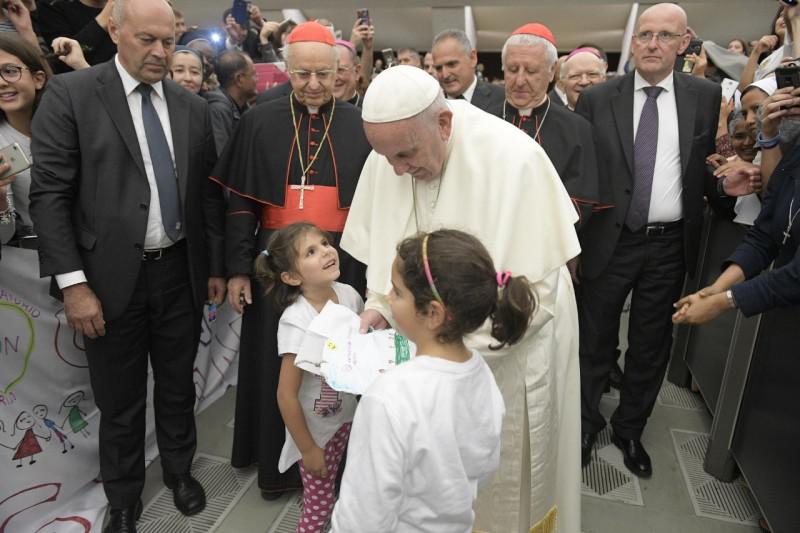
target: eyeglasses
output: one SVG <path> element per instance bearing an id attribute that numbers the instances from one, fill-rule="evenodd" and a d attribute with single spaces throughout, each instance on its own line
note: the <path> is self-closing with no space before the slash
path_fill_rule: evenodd
<path id="1" fill-rule="evenodd" d="M 582 80 L 585 76 L 590 81 L 599 81 L 602 77 L 602 73 L 598 72 L 587 72 L 585 73 L 575 74 L 567 76 L 567 80 L 571 82 L 576 82 Z"/>
<path id="2" fill-rule="evenodd" d="M 657 34 L 651 31 L 642 31 L 635 35 L 636 40 L 641 44 L 648 44 L 655 35 L 659 43 L 664 44 L 669 44 L 677 38 L 683 37 L 683 34 L 674 33 L 663 31 L 658 32 Z"/>
<path id="3" fill-rule="evenodd" d="M 15 65 L 11 64 L 0 65 L 0 77 L 8 83 L 13 83 L 19 81 L 21 78 L 23 70 L 31 70 L 28 68 Z"/>
<path id="4" fill-rule="evenodd" d="M 329 69 L 316 71 L 298 70 L 289 70 L 289 74 L 304 82 L 309 82 L 313 76 L 320 82 L 325 82 L 333 78 L 336 72 L 335 70 Z"/>
<path id="5" fill-rule="evenodd" d="M 350 71 L 355 67 L 351 66 L 339 66 L 337 70 L 338 74 L 341 75 L 345 74 Z"/>

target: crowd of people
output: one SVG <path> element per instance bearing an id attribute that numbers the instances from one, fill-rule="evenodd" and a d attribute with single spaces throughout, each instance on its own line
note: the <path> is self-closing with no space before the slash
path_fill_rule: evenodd
<path id="1" fill-rule="evenodd" d="M 557 36 L 541 21 L 524 24 L 509 34 L 501 53 L 503 77 L 498 84 L 485 77 L 474 42 L 459 28 L 440 31 L 425 54 L 409 47 L 376 59 L 373 20 L 359 16 L 346 39 L 328 20 L 268 22 L 255 5 L 221 14 L 222 39 L 193 26 L 166 0 L 7 0 L 0 11 L 0 145 L 20 150 L 33 166 L 15 171 L 6 154 L 0 168 L 0 243 L 38 250 L 40 276 L 53 278 L 51 294 L 63 301 L 68 324 L 84 336 L 92 388 L 100 413 L 100 470 L 110 509 L 104 532 L 133 532 L 142 509 L 147 362 L 153 369 L 156 431 L 165 482 L 179 511 L 192 516 L 205 508 L 205 490 L 190 472 L 196 444 L 192 371 L 204 305 L 229 305 L 242 316 L 232 461 L 235 468 L 258 464 L 258 485 L 267 501 L 302 488 L 305 502 L 297 531 L 428 531 L 580 531 L 580 475 L 606 422 L 599 399 L 610 383 L 621 391 L 619 406 L 611 417 L 612 437 L 631 473 L 648 478 L 654 469 L 642 439 L 670 357 L 673 323 L 702 324 L 732 308 L 750 315 L 800 302 L 798 165 L 800 89 L 779 76 L 800 53 L 793 37 L 800 29 L 800 8 L 781 4 L 770 33 L 751 43 L 735 38 L 725 47 L 699 42 L 682 7 L 665 2 L 641 11 L 631 38 L 627 74 L 613 75 L 604 49 L 588 42 L 559 56 Z M 362 331 L 395 327 L 417 345 L 417 358 L 382 377 L 358 400 L 294 365 L 309 324 L 330 300 L 361 314 Z M 683 296 L 684 278 L 696 273 L 705 207 L 751 228 L 713 285 Z M 258 94 L 258 63 L 280 63 L 289 80 Z M 623 371 L 618 365 L 620 318 L 627 298 L 632 302 Z"/>

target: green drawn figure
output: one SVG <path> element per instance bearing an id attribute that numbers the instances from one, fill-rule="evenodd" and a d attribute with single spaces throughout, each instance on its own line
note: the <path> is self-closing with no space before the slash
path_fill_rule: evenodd
<path id="1" fill-rule="evenodd" d="M 73 433 L 81 433 L 84 437 L 88 437 L 91 433 L 87 430 L 88 422 L 83 418 L 87 415 L 79 409 L 78 404 L 85 398 L 85 394 L 81 389 L 69 395 L 64 401 L 62 405 L 59 409 L 60 414 L 64 408 L 68 409 L 67 415 L 61 425 L 63 429 L 68 420 L 71 429 Z"/>

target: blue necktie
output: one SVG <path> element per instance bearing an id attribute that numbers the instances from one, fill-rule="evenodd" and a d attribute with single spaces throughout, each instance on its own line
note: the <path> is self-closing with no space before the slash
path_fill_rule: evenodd
<path id="1" fill-rule="evenodd" d="M 175 243 L 179 238 L 181 230 L 181 210 L 176 173 L 169 147 L 163 128 L 151 100 L 152 85 L 142 83 L 136 89 L 141 95 L 142 117 L 149 151 L 158 191 L 163 226 L 168 237 Z"/>
<path id="2" fill-rule="evenodd" d="M 637 231 L 648 222 L 649 211 L 657 150 L 659 122 L 657 99 L 663 88 L 657 86 L 643 87 L 647 97 L 642 110 L 634 143 L 634 184 L 632 197 L 626 218 L 626 226 L 632 231 Z"/>

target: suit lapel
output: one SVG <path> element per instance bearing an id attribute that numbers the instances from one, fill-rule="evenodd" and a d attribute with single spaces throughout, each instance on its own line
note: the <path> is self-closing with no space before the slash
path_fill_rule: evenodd
<path id="1" fill-rule="evenodd" d="M 613 115 L 615 119 L 617 130 L 628 167 L 631 180 L 634 176 L 633 153 L 634 136 L 633 131 L 633 104 L 634 76 L 631 74 L 622 79 L 618 89 L 618 94 L 613 97 L 612 101 Z"/>
<path id="2" fill-rule="evenodd" d="M 97 90 L 99 97 L 120 134 L 130 154 L 141 174 L 146 180 L 146 175 L 142 155 L 122 82 L 113 59 L 105 64 L 98 76 L 99 86 Z"/>
<path id="3" fill-rule="evenodd" d="M 679 136 L 679 140 L 681 167 L 682 176 L 685 176 L 693 141 L 694 133 L 694 127 L 697 99 L 697 92 L 681 74 L 675 72 L 674 77 L 675 96 L 678 115 Z"/>
<path id="4" fill-rule="evenodd" d="M 169 115 L 173 141 L 173 148 L 182 206 L 185 205 L 188 175 L 188 167 L 189 141 L 188 137 L 189 127 L 189 103 L 182 93 L 184 89 L 174 87 L 165 80 L 163 84 Z"/>

